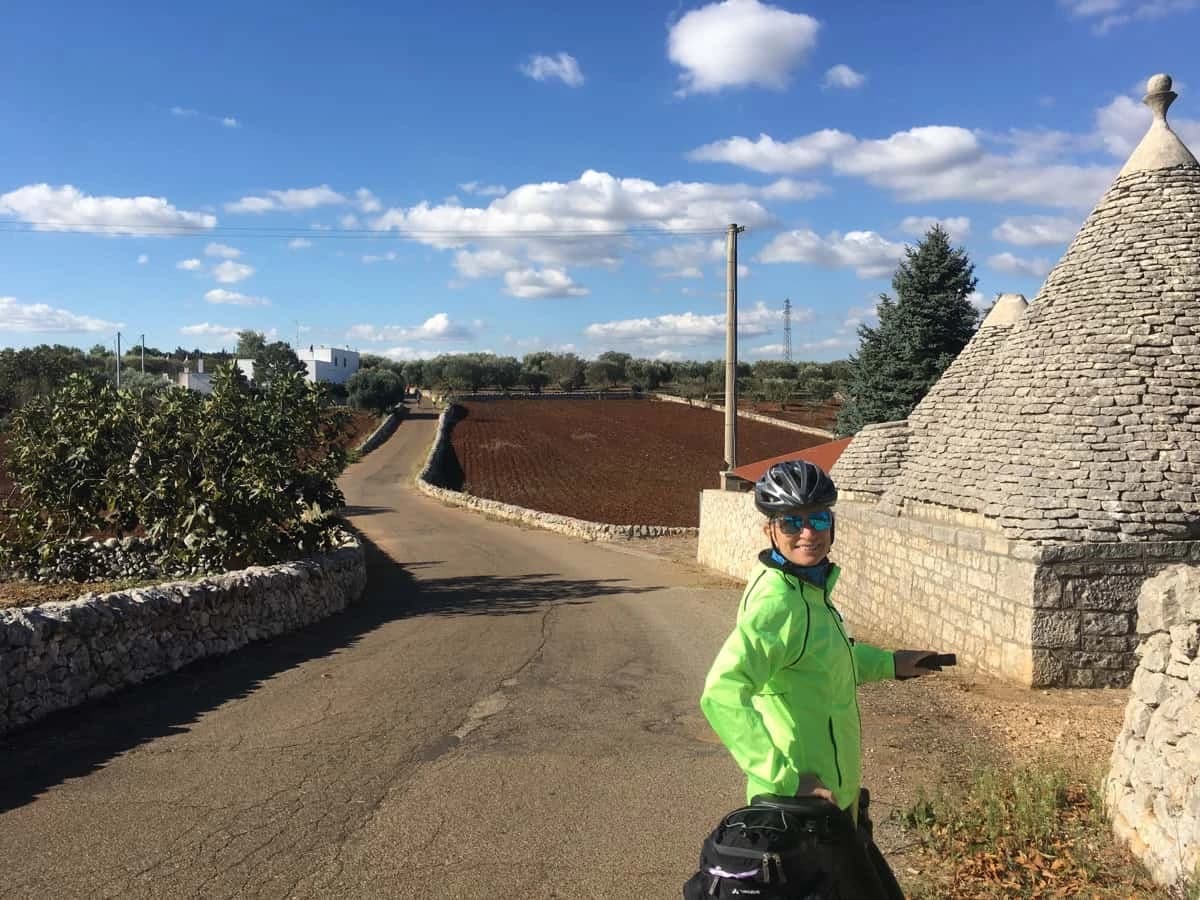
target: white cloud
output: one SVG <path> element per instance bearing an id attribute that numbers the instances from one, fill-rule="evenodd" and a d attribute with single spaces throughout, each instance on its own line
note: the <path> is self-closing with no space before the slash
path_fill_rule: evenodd
<path id="1" fill-rule="evenodd" d="M 1078 220 L 1070 218 L 1041 215 L 1008 217 L 992 231 L 992 237 L 997 240 L 1022 246 L 1034 246 L 1064 244 L 1073 239 L 1081 224 Z"/>
<path id="2" fill-rule="evenodd" d="M 179 329 L 181 334 L 214 339 L 209 345 L 219 343 L 228 346 L 236 345 L 239 339 L 238 332 L 243 329 L 204 322 L 191 325 L 184 326 Z"/>
<path id="3" fill-rule="evenodd" d="M 171 114 L 178 117 L 193 117 L 198 115 L 198 111 L 194 109 L 186 108 L 179 106 L 173 106 L 170 110 Z"/>
<path id="4" fill-rule="evenodd" d="M 338 205 L 346 202 L 346 198 L 326 185 L 311 188 L 276 190 L 267 191 L 265 196 L 246 196 L 237 201 L 225 204 L 225 209 L 232 213 L 261 213 L 274 210 L 294 211 L 310 209 L 328 205 Z"/>
<path id="5" fill-rule="evenodd" d="M 881 140 L 863 140 L 836 130 L 817 131 L 790 141 L 778 141 L 765 133 L 754 140 L 743 137 L 730 138 L 699 147 L 688 154 L 689 159 L 730 163 L 760 172 L 783 173 L 828 166 L 835 174 L 858 176 L 873 185 L 888 189 L 905 201 L 965 199 L 995 202 L 1024 202 L 1041 206 L 1084 207 L 1092 206 L 1116 174 L 1113 166 L 1072 164 L 1063 160 L 1064 153 L 1094 140 L 1057 132 L 1011 132 L 1004 135 L 988 136 L 955 126 L 923 126 L 899 132 Z M 984 140 L 997 146 L 990 150 Z"/>
<path id="6" fill-rule="evenodd" d="M 61 308 L 56 308 L 44 303 L 22 304 L 14 297 L 0 295 L 0 332 L 37 333 L 83 333 L 110 332 L 123 327 L 123 323 L 112 322 L 89 316 L 77 314 Z"/>
<path id="7" fill-rule="evenodd" d="M 650 262 L 653 267 L 667 270 L 662 277 L 675 278 L 698 279 L 703 277 L 702 267 L 709 263 L 722 260 L 726 257 L 725 240 L 715 239 L 710 241 L 694 240 L 662 247 L 651 254 Z"/>
<path id="8" fill-rule="evenodd" d="M 870 306 L 853 306 L 848 309 L 842 324 L 842 330 L 855 329 L 860 325 L 878 318 L 878 301 Z"/>
<path id="9" fill-rule="evenodd" d="M 795 349 L 801 352 L 808 352 L 832 350 L 843 350 L 855 348 L 859 345 L 858 339 L 845 336 L 833 336 L 818 340 L 800 343 Z"/>
<path id="10" fill-rule="evenodd" d="M 846 64 L 837 64 L 826 71 L 823 84 L 828 88 L 856 89 L 866 83 L 866 76 L 856 71 Z"/>
<path id="11" fill-rule="evenodd" d="M 891 275 L 904 254 L 904 245 L 889 241 L 874 231 L 854 231 L 844 234 L 834 231 L 824 238 L 810 230 L 796 230 L 776 235 L 756 257 L 761 263 L 807 263 L 829 268 L 853 268 L 860 279 Z"/>
<path id="12" fill-rule="evenodd" d="M 149 255 L 142 253 L 137 258 L 137 263 L 140 265 L 144 265 L 148 263 L 150 259 Z"/>
<path id="13" fill-rule="evenodd" d="M 371 264 L 379 262 L 388 262 L 398 260 L 398 254 L 394 251 L 389 251 L 383 254 L 366 254 L 361 257 L 362 262 L 366 264 Z"/>
<path id="14" fill-rule="evenodd" d="M 179 210 L 162 197 L 137 196 L 133 197 L 93 196 L 84 194 L 72 185 L 56 187 L 43 183 L 24 186 L 0 196 L 0 216 L 12 216 L 31 225 L 38 231 L 79 231 L 104 234 L 149 235 L 199 231 L 213 228 L 217 223 L 216 217 L 208 214 Z"/>
<path id="15" fill-rule="evenodd" d="M 1075 17 L 1092 20 L 1094 31 L 1098 34 L 1105 34 L 1114 28 L 1135 21 L 1159 19 L 1196 8 L 1198 0 L 1060 0 L 1060 4 Z"/>
<path id="16" fill-rule="evenodd" d="M 725 88 L 755 85 L 776 89 L 786 88 L 790 72 L 803 62 L 815 45 L 819 24 L 814 18 L 754 0 L 722 0 L 685 13 L 671 28 L 668 37 L 668 57 L 682 69 L 680 95 L 721 91 Z"/>
<path id="17" fill-rule="evenodd" d="M 374 213 L 379 212 L 382 208 L 382 204 L 376 196 L 367 188 L 359 188 L 355 193 L 355 198 L 359 209 L 364 213 Z"/>
<path id="18" fill-rule="evenodd" d="M 585 329 L 586 336 L 595 342 L 632 343 L 644 347 L 681 344 L 695 344 L 715 341 L 725 336 L 726 318 L 724 314 L 701 315 L 689 311 L 681 314 L 666 314 L 658 316 L 589 324 Z M 760 301 L 752 308 L 738 310 L 738 333 L 744 338 L 764 335 L 782 327 L 782 310 L 770 308 Z M 792 308 L 792 324 L 810 320 L 813 315 L 812 310 Z"/>
<path id="19" fill-rule="evenodd" d="M 203 263 L 199 258 L 191 258 L 189 259 L 182 260 L 176 263 L 176 268 L 187 271 L 196 271 L 202 269 Z"/>
<path id="20" fill-rule="evenodd" d="M 910 235 L 921 238 L 935 225 L 940 225 L 948 232 L 953 242 L 961 242 L 970 234 L 970 218 L 963 216 L 955 217 L 909 216 L 904 218 L 901 224 L 901 230 Z"/>
<path id="21" fill-rule="evenodd" d="M 580 87 L 585 79 L 576 59 L 568 53 L 560 52 L 556 56 L 534 55 L 520 66 L 522 73 L 539 82 L 556 79 L 571 87 Z"/>
<path id="22" fill-rule="evenodd" d="M 760 358 L 779 356 L 783 356 L 786 351 L 786 346 L 783 344 L 768 344 L 755 347 L 746 348 L 742 351 L 744 355 L 751 357 Z"/>
<path id="23" fill-rule="evenodd" d="M 968 295 L 967 299 L 976 310 L 982 312 L 990 307 L 992 301 L 981 292 L 977 290 Z"/>
<path id="24" fill-rule="evenodd" d="M 266 298 L 246 295 L 233 291 L 218 288 L 206 291 L 204 298 L 208 303 L 250 306 L 263 306 L 270 305 L 270 300 Z"/>
<path id="25" fill-rule="evenodd" d="M 219 257 L 226 259 L 233 259 L 239 257 L 242 252 L 238 249 L 221 243 L 211 242 L 205 248 L 205 255 Z"/>
<path id="26" fill-rule="evenodd" d="M 502 276 L 505 272 L 520 268 L 520 263 L 515 257 L 496 249 L 483 249 L 478 251 L 462 250 L 455 253 L 454 267 L 463 277 L 473 279 Z"/>
<path id="27" fill-rule="evenodd" d="M 824 129 L 787 142 L 780 142 L 765 134 L 760 134 L 757 140 L 738 136 L 704 145 L 688 153 L 687 158 L 696 161 L 723 162 L 764 173 L 775 174 L 814 168 L 827 164 L 838 153 L 854 145 L 857 141 L 853 136 L 835 129 Z"/>
<path id="28" fill-rule="evenodd" d="M 575 283 L 562 268 L 524 268 L 505 272 L 504 277 L 506 294 L 523 299 L 537 299 L 585 296 L 589 293 L 587 288 Z"/>
<path id="29" fill-rule="evenodd" d="M 412 327 L 396 326 L 375 326 L 363 324 L 352 326 L 346 334 L 349 339 L 372 343 L 378 343 L 396 341 L 459 341 L 472 337 L 473 333 L 470 328 L 459 323 L 452 322 L 447 313 L 441 312 L 430 317 L 421 325 Z"/>
<path id="30" fill-rule="evenodd" d="M 256 272 L 255 268 L 249 265 L 235 262 L 231 260 L 226 260 L 212 268 L 212 274 L 218 282 L 226 284 L 236 283 L 252 276 Z"/>
<path id="31" fill-rule="evenodd" d="M 1111 155 L 1123 160 L 1128 157 L 1147 132 L 1151 123 L 1153 113 L 1143 104 L 1129 95 L 1120 95 L 1096 112 L 1096 135 Z M 1200 147 L 1200 120 L 1170 116 L 1170 123 L 1172 128 L 1186 144 L 1192 147 Z"/>
<path id="32" fill-rule="evenodd" d="M 1009 252 L 1004 252 L 987 258 L 989 266 L 995 270 L 1009 274 L 1027 276 L 1037 278 L 1044 278 L 1053 267 L 1053 263 L 1044 258 L 1026 259 L 1020 258 Z"/>
<path id="33" fill-rule="evenodd" d="M 484 184 L 478 181 L 470 181 L 457 185 L 464 193 L 482 196 L 501 196 L 508 193 L 508 189 L 503 185 L 490 185 Z"/>
<path id="34" fill-rule="evenodd" d="M 287 247 L 290 249 L 304 249 L 312 246 L 312 241 L 304 238 L 294 238 L 288 242 Z"/>
<path id="35" fill-rule="evenodd" d="M 783 178 L 769 184 L 761 189 L 761 196 L 767 199 L 792 200 L 807 200 L 828 192 L 829 188 L 822 183 L 810 181 L 799 181 L 788 178 Z"/>
<path id="36" fill-rule="evenodd" d="M 240 123 L 236 118 L 227 116 L 221 118 L 221 123 L 224 127 L 231 128 L 236 128 L 240 127 Z"/>
<path id="37" fill-rule="evenodd" d="M 202 118 L 209 121 L 218 123 L 224 127 L 229 128 L 239 128 L 241 123 L 234 116 L 219 116 L 203 113 L 195 109 L 178 106 L 174 106 L 170 108 L 171 114 L 177 117 L 184 118 Z"/>

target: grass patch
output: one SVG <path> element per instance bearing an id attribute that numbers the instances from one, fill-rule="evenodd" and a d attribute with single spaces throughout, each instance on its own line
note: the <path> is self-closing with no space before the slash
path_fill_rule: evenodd
<path id="1" fill-rule="evenodd" d="M 921 796 L 900 814 L 903 823 L 921 842 L 920 858 L 929 863 L 908 879 L 911 900 L 939 898 L 1156 898 L 1164 896 L 1133 857 L 1115 843 L 1103 811 L 1099 774 L 1081 776 L 1062 764 L 1042 762 L 1006 769 L 984 768 L 966 788 Z"/>

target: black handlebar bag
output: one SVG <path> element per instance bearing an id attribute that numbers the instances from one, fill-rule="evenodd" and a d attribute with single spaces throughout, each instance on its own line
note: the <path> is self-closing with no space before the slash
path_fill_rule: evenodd
<path id="1" fill-rule="evenodd" d="M 886 900 L 890 896 L 881 883 L 858 828 L 850 814 L 822 799 L 813 797 L 791 798 L 758 796 L 749 805 L 727 814 L 703 842 L 698 869 L 683 887 L 683 900 L 727 900 L 731 898 L 762 900 Z"/>

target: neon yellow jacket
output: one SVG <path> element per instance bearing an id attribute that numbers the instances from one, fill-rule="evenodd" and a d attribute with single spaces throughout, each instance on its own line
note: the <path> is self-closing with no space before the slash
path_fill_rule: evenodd
<path id="1" fill-rule="evenodd" d="M 861 725 L 856 693 L 857 684 L 896 677 L 893 653 L 849 638 L 841 616 L 829 600 L 840 571 L 832 565 L 824 587 L 815 586 L 775 564 L 766 550 L 750 577 L 739 607 L 736 626 L 721 648 L 709 672 L 700 704 L 708 721 L 748 778 L 747 799 L 763 793 L 794 796 L 802 774 L 817 775 L 844 810 L 856 804 L 861 783 Z"/>

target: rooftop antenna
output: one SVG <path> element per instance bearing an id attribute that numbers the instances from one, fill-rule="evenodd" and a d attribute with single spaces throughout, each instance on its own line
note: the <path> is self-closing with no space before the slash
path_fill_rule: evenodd
<path id="1" fill-rule="evenodd" d="M 783 310 L 784 330 L 784 360 L 788 363 L 792 363 L 792 347 L 791 308 L 790 298 L 785 298 Z"/>

